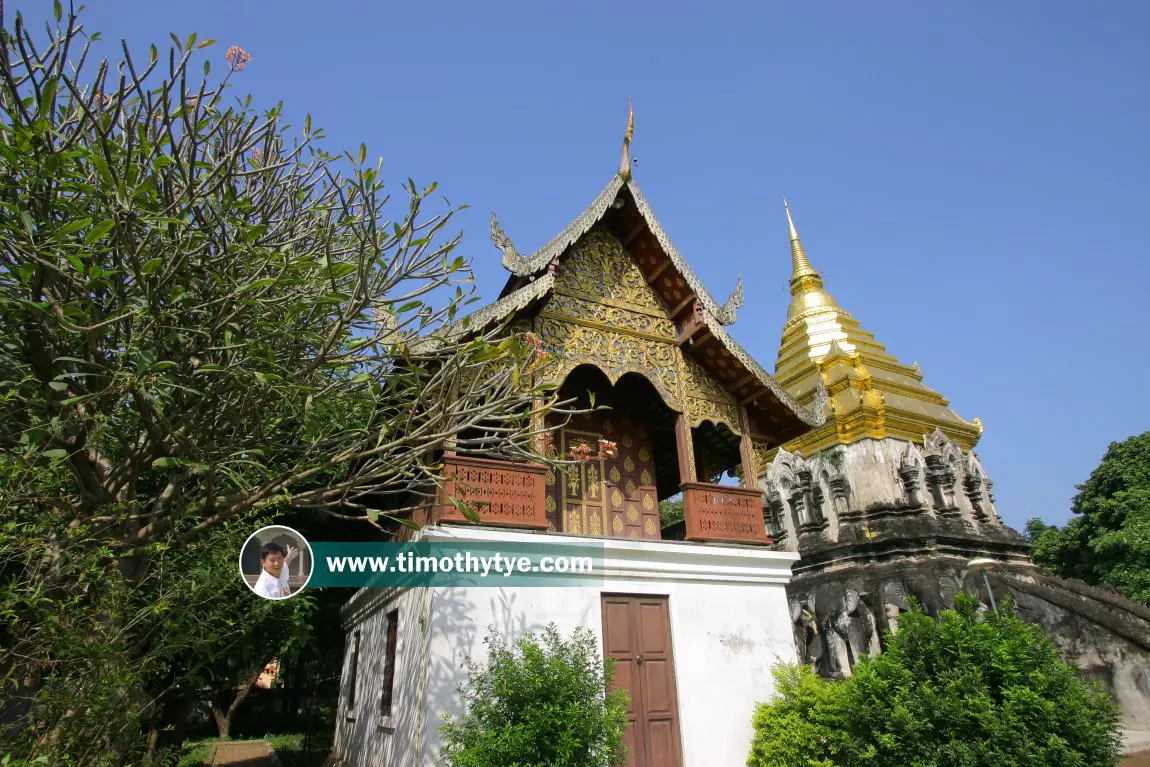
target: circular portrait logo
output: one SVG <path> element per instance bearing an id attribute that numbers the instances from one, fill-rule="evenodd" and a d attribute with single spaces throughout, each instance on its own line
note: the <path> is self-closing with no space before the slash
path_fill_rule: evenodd
<path id="1" fill-rule="evenodd" d="M 274 525 L 259 529 L 248 538 L 241 551 L 239 566 L 243 580 L 254 593 L 266 599 L 285 599 L 298 593 L 305 588 L 313 573 L 313 556 L 309 543 L 298 531 L 285 526 Z"/>

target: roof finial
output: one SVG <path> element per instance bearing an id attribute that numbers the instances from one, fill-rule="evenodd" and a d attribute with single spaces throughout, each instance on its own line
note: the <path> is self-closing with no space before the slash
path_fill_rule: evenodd
<path id="1" fill-rule="evenodd" d="M 806 256 L 797 231 L 792 218 L 788 203 L 784 196 L 783 201 L 789 227 L 793 271 L 791 276 L 792 281 L 805 277 L 819 277 L 818 271 L 814 270 Z"/>
<path id="2" fill-rule="evenodd" d="M 628 127 L 624 138 L 622 152 L 621 161 L 618 173 L 625 181 L 631 179 L 631 161 L 629 153 L 629 146 L 633 137 L 634 129 L 634 114 L 630 99 L 628 99 L 629 110 Z"/>

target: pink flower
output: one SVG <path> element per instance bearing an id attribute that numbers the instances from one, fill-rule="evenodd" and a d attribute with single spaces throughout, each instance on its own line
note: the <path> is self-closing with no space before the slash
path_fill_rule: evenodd
<path id="1" fill-rule="evenodd" d="M 261 149 L 257 147 L 252 149 L 251 154 L 253 161 L 257 163 L 261 162 L 263 158 L 263 153 Z"/>
<path id="2" fill-rule="evenodd" d="M 232 70 L 242 71 L 247 63 L 252 57 L 243 49 L 238 46 L 232 45 L 227 51 L 225 57 L 232 66 Z"/>
<path id="3" fill-rule="evenodd" d="M 604 439 L 598 439 L 598 448 L 600 456 L 609 458 L 617 456 L 617 443 Z"/>
<path id="4" fill-rule="evenodd" d="M 586 461 L 590 458 L 592 450 L 590 446 L 585 443 L 581 443 L 572 447 L 570 451 L 573 459 L 580 461 Z"/>

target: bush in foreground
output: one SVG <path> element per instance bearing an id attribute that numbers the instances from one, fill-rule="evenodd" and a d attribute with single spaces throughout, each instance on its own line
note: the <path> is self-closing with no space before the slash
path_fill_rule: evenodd
<path id="1" fill-rule="evenodd" d="M 528 633 L 512 647 L 491 628 L 485 641 L 490 653 L 485 667 L 465 658 L 468 679 L 460 687 L 466 709 L 462 718 L 447 721 L 440 729 L 444 739 L 444 755 L 452 767 L 606 767 L 619 763 L 623 755 L 622 737 L 629 703 L 626 691 L 605 692 L 612 675 L 611 661 L 602 662 L 594 635 L 584 627 L 576 630 L 570 640 L 565 642 L 552 624 L 538 637 Z"/>
<path id="2" fill-rule="evenodd" d="M 1103 767 L 1116 765 L 1119 757 L 1118 713 L 1108 695 L 1063 661 L 1041 631 L 1018 620 L 1008 600 L 998 611 L 980 616 L 976 598 L 960 593 L 954 609 L 932 619 L 918 607 L 900 617 L 898 634 L 887 637 L 887 650 L 856 665 L 853 677 L 837 682 L 822 680 L 809 667 L 783 666 L 776 671 L 778 698 L 757 706 L 749 767 L 825 767 L 884 766 L 977 767 L 1025 765 L 1029 767 Z"/>

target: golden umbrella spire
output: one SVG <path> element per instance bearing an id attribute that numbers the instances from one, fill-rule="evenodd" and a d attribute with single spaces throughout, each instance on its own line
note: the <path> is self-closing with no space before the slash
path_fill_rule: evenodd
<path id="1" fill-rule="evenodd" d="M 620 165 L 618 173 L 625 181 L 631 179 L 631 161 L 629 153 L 629 146 L 633 137 L 634 129 L 634 114 L 630 99 L 628 100 L 629 110 L 628 127 L 624 138 Z"/>
<path id="2" fill-rule="evenodd" d="M 789 227 L 790 240 L 792 256 L 793 273 L 791 278 L 792 282 L 805 277 L 819 278 L 819 274 L 811 265 L 805 253 L 791 215 L 785 196 L 783 200 Z"/>

